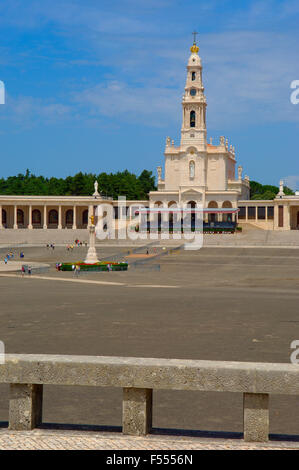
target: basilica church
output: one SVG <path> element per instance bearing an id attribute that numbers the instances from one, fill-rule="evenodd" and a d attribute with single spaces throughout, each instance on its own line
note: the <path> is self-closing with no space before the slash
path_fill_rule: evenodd
<path id="1" fill-rule="evenodd" d="M 186 81 L 182 103 L 182 126 L 179 146 L 174 146 L 174 141 L 167 137 L 165 151 L 165 164 L 164 177 L 162 177 L 162 167 L 157 167 L 158 177 L 158 190 L 150 193 L 150 202 L 156 206 L 170 207 L 173 205 L 198 204 L 204 207 L 205 219 L 219 222 L 229 219 L 234 221 L 237 213 L 239 199 L 248 200 L 250 196 L 250 186 L 248 176 L 242 177 L 242 167 L 238 166 L 236 178 L 236 157 L 234 147 L 222 136 L 219 143 L 207 142 L 206 114 L 207 102 L 204 92 L 203 79 L 203 69 L 201 59 L 198 54 L 199 48 L 194 40 L 187 66 Z"/>
<path id="2" fill-rule="evenodd" d="M 281 180 L 279 192 L 274 200 L 250 200 L 250 187 L 249 176 L 242 176 L 243 170 L 241 166 L 237 166 L 235 148 L 222 135 L 217 143 L 211 138 L 207 140 L 206 115 L 207 101 L 204 93 L 203 78 L 203 69 L 198 46 L 194 40 L 187 64 L 186 81 L 182 103 L 182 121 L 180 145 L 176 146 L 171 138 L 167 136 L 164 154 L 165 158 L 164 173 L 161 165 L 158 169 L 157 191 L 149 192 L 149 199 L 144 201 L 126 201 L 126 205 L 119 210 L 119 202 L 102 196 L 96 185 L 94 194 L 87 196 L 28 196 L 0 195 L 0 229 L 13 229 L 43 230 L 54 229 L 86 229 L 90 219 L 97 211 L 99 205 L 108 204 L 112 206 L 115 218 L 123 217 L 130 222 L 134 217 L 139 204 L 149 210 L 172 212 L 174 206 L 202 206 L 204 223 L 211 226 L 236 225 L 242 226 L 248 224 L 267 230 L 282 230 L 299 229 L 299 195 L 286 196 L 283 191 L 283 184 Z"/>

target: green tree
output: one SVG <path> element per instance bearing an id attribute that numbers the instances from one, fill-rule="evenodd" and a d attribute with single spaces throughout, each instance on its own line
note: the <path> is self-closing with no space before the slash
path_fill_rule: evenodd
<path id="1" fill-rule="evenodd" d="M 147 199 L 149 191 L 155 189 L 155 184 L 152 172 L 145 170 L 138 176 L 126 170 L 112 174 L 101 173 L 97 176 L 91 173 L 88 174 L 80 172 L 74 175 L 63 178 L 36 176 L 27 169 L 25 174 L 20 174 L 6 178 L 0 178 L 0 194 L 7 195 L 46 195 L 61 196 L 65 195 L 80 196 L 85 196 L 92 195 L 94 191 L 94 183 L 96 179 L 99 184 L 99 191 L 105 196 L 109 196 L 115 199 L 120 195 L 124 196 L 129 200 L 134 200 Z"/>
<path id="2" fill-rule="evenodd" d="M 279 191 L 279 187 L 272 185 L 262 185 L 262 184 L 255 181 L 251 181 L 250 184 L 250 199 L 255 200 L 269 200 L 274 199 Z M 287 195 L 294 195 L 294 193 L 291 189 L 286 186 L 284 186 L 284 193 Z"/>

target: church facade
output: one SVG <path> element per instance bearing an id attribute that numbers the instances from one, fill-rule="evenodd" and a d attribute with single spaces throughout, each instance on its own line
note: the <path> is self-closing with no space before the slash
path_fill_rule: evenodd
<path id="1" fill-rule="evenodd" d="M 121 207 L 121 217 L 129 221 L 133 219 L 138 205 L 156 210 L 160 208 L 169 212 L 173 206 L 181 207 L 188 204 L 192 207 L 201 206 L 203 210 L 203 219 L 206 224 L 217 224 L 230 223 L 242 225 L 249 223 L 260 228 L 270 230 L 282 230 L 299 229 L 299 194 L 292 196 L 286 196 L 283 191 L 283 184 L 281 180 L 279 193 L 274 200 L 250 200 L 250 184 L 248 176 L 243 176 L 243 168 L 237 165 L 235 148 L 222 136 L 217 143 L 207 139 L 206 116 L 207 101 L 204 92 L 202 66 L 198 45 L 194 42 L 191 48 L 191 54 L 188 60 L 186 81 L 182 104 L 182 123 L 180 139 L 180 145 L 176 146 L 171 138 L 167 136 L 164 154 L 165 158 L 164 173 L 160 165 L 157 169 L 158 174 L 157 191 L 149 192 L 149 201 L 126 201 L 125 207 Z M 116 220 L 120 215 L 119 202 L 101 196 L 95 183 L 95 194 L 88 196 L 0 196 L 0 229 L 43 229 L 84 229 L 88 226 L 90 218 L 95 213 L 99 204 L 112 205 Z"/>

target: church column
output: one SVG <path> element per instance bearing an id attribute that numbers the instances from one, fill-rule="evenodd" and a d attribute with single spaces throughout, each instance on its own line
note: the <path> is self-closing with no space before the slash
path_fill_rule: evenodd
<path id="1" fill-rule="evenodd" d="M 32 205 L 29 205 L 29 216 L 28 229 L 32 229 L 33 228 L 32 223 Z"/>
<path id="2" fill-rule="evenodd" d="M 2 213 L 2 205 L 0 205 L 0 229 L 3 229 Z"/>
<path id="3" fill-rule="evenodd" d="M 58 210 L 58 229 L 62 229 L 62 207 L 63 206 L 59 205 Z"/>
<path id="4" fill-rule="evenodd" d="M 18 229 L 17 220 L 17 205 L 14 205 L 14 220 L 13 227 L 14 229 Z"/>
<path id="5" fill-rule="evenodd" d="M 77 229 L 76 214 L 76 205 L 74 205 L 73 208 L 73 227 L 71 228 L 76 229 Z"/>
<path id="6" fill-rule="evenodd" d="M 43 223 L 43 229 L 47 229 L 48 228 L 47 225 L 47 207 L 48 206 L 44 205 Z"/>

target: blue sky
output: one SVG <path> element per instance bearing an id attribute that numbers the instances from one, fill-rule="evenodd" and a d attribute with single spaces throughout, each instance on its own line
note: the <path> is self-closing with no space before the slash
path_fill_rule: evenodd
<path id="1" fill-rule="evenodd" d="M 80 171 L 97 173 L 127 169 L 139 173 L 144 168 L 152 170 L 164 162 L 163 154 L 166 136 L 170 136 L 179 145 L 181 121 L 181 100 L 185 83 L 185 70 L 194 28 L 198 31 L 205 89 L 208 103 L 207 114 L 208 135 L 217 142 L 222 134 L 236 147 L 237 159 L 251 179 L 275 185 L 284 176 L 290 185 L 299 188 L 299 157 L 298 152 L 299 106 L 290 103 L 290 82 L 299 79 L 299 2 L 295 0 L 262 0 L 256 1 L 208 0 L 3 0 L 0 5 L 0 76 L 6 86 L 6 104 L 0 106 L 1 176 L 14 175 L 29 168 L 35 174 L 66 176 Z"/>

